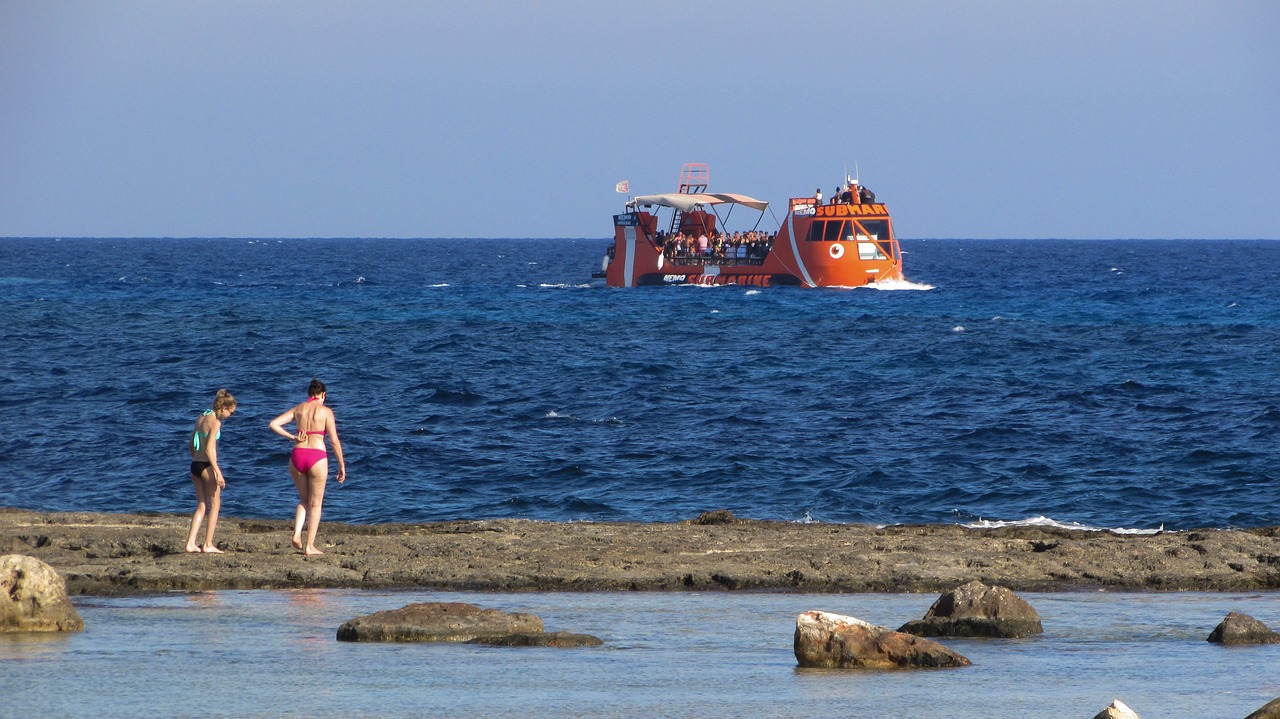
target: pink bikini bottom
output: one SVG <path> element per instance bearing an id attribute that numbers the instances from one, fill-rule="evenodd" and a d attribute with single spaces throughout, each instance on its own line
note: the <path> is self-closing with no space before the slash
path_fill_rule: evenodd
<path id="1" fill-rule="evenodd" d="M 301 447 L 297 447 L 292 450 L 291 459 L 292 466 L 300 473 L 306 473 L 317 463 L 328 458 L 326 449 L 318 449 Z"/>

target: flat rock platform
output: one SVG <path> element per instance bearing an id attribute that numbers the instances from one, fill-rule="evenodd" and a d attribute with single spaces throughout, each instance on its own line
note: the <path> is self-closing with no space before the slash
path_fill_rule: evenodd
<path id="1" fill-rule="evenodd" d="M 112 595 L 226 589 L 339 588 L 422 588 L 481 591 L 685 591 L 740 590 L 808 592 L 943 592 L 972 580 L 1022 591 L 1122 590 L 1127 591 L 1250 591 L 1280 589 L 1280 526 L 1248 530 L 1195 530 L 1142 535 L 1025 526 L 972 530 L 956 525 L 864 525 L 754 521 L 712 512 L 697 520 L 670 523 L 547 522 L 514 519 L 363 525 L 324 522 L 317 543 L 325 555 L 304 558 L 290 546 L 291 522 L 222 517 L 216 541 L 225 554 L 185 554 L 189 516 L 166 514 L 53 513 L 0 508 L 0 554 L 27 554 L 48 563 L 62 574 L 72 595 Z"/>

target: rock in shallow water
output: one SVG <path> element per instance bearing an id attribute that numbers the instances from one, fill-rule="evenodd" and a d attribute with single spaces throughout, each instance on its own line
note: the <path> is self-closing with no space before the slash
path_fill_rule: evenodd
<path id="1" fill-rule="evenodd" d="M 931 640 L 877 626 L 855 618 L 819 611 L 810 611 L 798 615 L 794 639 L 794 652 L 800 667 L 889 669 L 896 668 L 936 668 L 969 666 L 970 660 L 938 643 Z"/>
<path id="2" fill-rule="evenodd" d="M 31 631 L 78 631 L 84 629 L 84 623 L 68 597 L 63 579 L 52 567 L 34 558 L 16 554 L 0 556 L 0 631 L 14 632 Z"/>
<path id="3" fill-rule="evenodd" d="M 1250 714 L 1244 719 L 1280 719 L 1280 698 L 1277 698 Z"/>
<path id="4" fill-rule="evenodd" d="M 1230 612 L 1208 637 L 1207 642 L 1229 645 L 1248 645 L 1280 643 L 1280 635 L 1258 620 L 1248 615 Z"/>
<path id="5" fill-rule="evenodd" d="M 1140 719 L 1139 715 L 1118 699 L 1116 699 L 1100 713 L 1095 715 L 1094 719 Z"/>
<path id="6" fill-rule="evenodd" d="M 544 630 L 541 620 L 530 613 L 509 613 L 465 603 L 443 603 L 433 602 L 409 604 L 399 609 L 380 612 L 350 620 L 338 629 L 337 637 L 339 641 L 365 642 L 466 642 L 484 636 L 496 636 L 520 633 L 539 633 Z"/>
<path id="7" fill-rule="evenodd" d="M 1026 601 L 1005 587 L 989 586 L 977 581 L 972 581 L 942 595 L 930 608 L 923 619 L 907 622 L 898 631 L 923 636 L 1018 638 L 1043 633 L 1041 620 L 1037 612 Z"/>
<path id="8" fill-rule="evenodd" d="M 561 647 L 599 646 L 603 642 L 594 636 L 564 632 L 544 633 L 542 621 L 536 616 L 526 613 L 510 613 L 465 603 L 415 603 L 393 610 L 376 613 L 348 621 L 337 630 L 338 641 L 363 642 L 463 642 L 496 646 L 527 647 L 536 646 Z"/>
<path id="9" fill-rule="evenodd" d="M 507 647 L 548 647 L 563 648 L 600 646 L 604 643 L 598 638 L 591 635 L 566 632 L 540 633 L 522 633 L 503 635 L 495 637 L 479 637 L 467 643 Z"/>

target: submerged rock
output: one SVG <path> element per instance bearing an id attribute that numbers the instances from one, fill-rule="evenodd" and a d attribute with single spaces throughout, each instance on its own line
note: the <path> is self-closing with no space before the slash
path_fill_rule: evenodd
<path id="1" fill-rule="evenodd" d="M 1041 620 L 1037 612 L 1024 600 L 1006 587 L 984 585 L 978 581 L 972 581 L 940 596 L 921 620 L 913 620 L 900 627 L 898 631 L 923 636 L 1019 638 L 1043 632 Z"/>
<path id="2" fill-rule="evenodd" d="M 1118 699 L 1116 699 L 1107 707 L 1093 718 L 1095 719 L 1140 719 L 1139 715 Z"/>
<path id="3" fill-rule="evenodd" d="M 1258 620 L 1250 616 L 1234 612 L 1230 612 L 1224 619 L 1211 633 L 1207 639 L 1208 642 L 1229 645 L 1248 645 L 1280 643 L 1280 635 Z"/>
<path id="4" fill-rule="evenodd" d="M 970 660 L 934 641 L 871 624 L 856 618 L 819 611 L 801 613 L 797 618 L 794 640 L 794 652 L 800 667 L 889 669 L 896 668 L 960 667 L 971 665 Z"/>
<path id="5" fill-rule="evenodd" d="M 472 644 L 480 644 L 492 646 L 517 647 L 545 647 L 566 648 L 600 646 L 604 643 L 598 638 L 592 635 L 564 632 L 519 633 L 503 635 L 495 637 L 479 637 L 468 642 Z"/>
<path id="6" fill-rule="evenodd" d="M 541 619 L 529 613 L 510 613 L 466 603 L 414 603 L 398 609 L 380 612 L 350 620 L 339 627 L 336 638 L 340 641 L 359 642 L 459 642 L 516 647 L 546 646 L 555 647 L 599 646 L 603 642 L 594 636 L 564 632 L 544 633 Z"/>
<path id="7" fill-rule="evenodd" d="M 13 632 L 36 631 L 78 631 L 84 628 L 83 621 L 69 599 L 63 578 L 51 567 L 40 560 L 26 556 L 13 554 L 0 557 L 0 631 Z"/>

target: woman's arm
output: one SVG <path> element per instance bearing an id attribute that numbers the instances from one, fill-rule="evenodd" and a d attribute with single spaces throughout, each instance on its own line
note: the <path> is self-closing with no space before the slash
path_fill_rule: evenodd
<path id="1" fill-rule="evenodd" d="M 206 448 L 206 454 L 218 486 L 220 489 L 225 487 L 225 479 L 218 463 L 216 446 L 221 424 L 216 418 L 213 418 L 208 425 L 209 435 Z"/>
<path id="2" fill-rule="evenodd" d="M 341 444 L 336 427 L 336 420 L 332 411 L 327 412 L 326 423 L 326 432 L 333 446 L 335 457 L 338 464 L 338 468 L 336 474 L 336 479 L 339 483 L 343 483 L 346 477 L 345 464 Z"/>
<path id="3" fill-rule="evenodd" d="M 269 427 L 275 433 L 292 441 L 301 441 L 298 436 L 290 433 L 284 429 L 283 425 L 294 420 L 295 408 L 291 408 L 270 422 Z"/>

